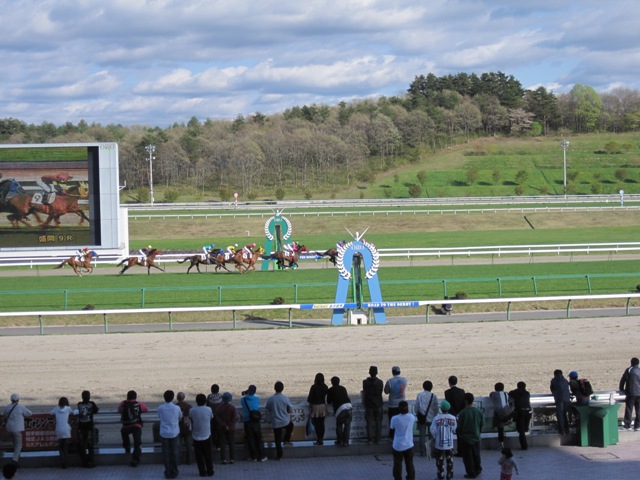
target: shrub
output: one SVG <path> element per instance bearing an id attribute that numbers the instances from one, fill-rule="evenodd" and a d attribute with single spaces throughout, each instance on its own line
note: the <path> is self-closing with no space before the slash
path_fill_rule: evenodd
<path id="1" fill-rule="evenodd" d="M 389 188 L 384 188 L 383 190 L 383 194 L 384 198 L 392 198 L 392 190 Z"/>
<path id="2" fill-rule="evenodd" d="M 624 181 L 627 177 L 627 170 L 623 168 L 621 168 L 615 170 L 614 175 L 617 180 L 621 182 L 625 182 Z"/>
<path id="3" fill-rule="evenodd" d="M 138 187 L 135 191 L 135 200 L 140 203 L 149 203 L 150 201 L 150 192 L 148 187 Z"/>
<path id="4" fill-rule="evenodd" d="M 277 200 L 283 200 L 285 196 L 285 192 L 284 188 L 280 187 L 275 190 L 275 196 Z"/>
<path id="5" fill-rule="evenodd" d="M 307 200 L 311 200 L 313 196 L 312 192 L 307 190 L 304 194 L 304 198 Z"/>
<path id="6" fill-rule="evenodd" d="M 422 192 L 422 188 L 420 185 L 412 184 L 408 189 L 409 195 L 413 198 L 418 198 L 421 196 Z"/>
<path id="7" fill-rule="evenodd" d="M 359 198 L 362 199 L 366 198 L 365 197 L 365 195 L 363 191 L 362 190 L 359 194 Z"/>
<path id="8" fill-rule="evenodd" d="M 285 300 L 283 297 L 279 296 L 280 297 L 275 297 L 271 303 L 271 304 L 276 305 L 280 305 L 285 304 Z"/>
<path id="9" fill-rule="evenodd" d="M 458 299 L 467 299 L 468 297 L 468 296 L 467 292 L 463 291 L 458 291 L 457 293 L 456 291 L 455 298 Z"/>
<path id="10" fill-rule="evenodd" d="M 420 183 L 420 184 L 424 186 L 428 178 L 427 172 L 423 170 L 421 170 L 416 174 L 417 178 Z"/>
<path id="11" fill-rule="evenodd" d="M 180 194 L 179 190 L 178 190 L 174 188 L 170 188 L 165 190 L 163 197 L 163 199 L 165 203 L 175 203 L 178 199 Z"/>
<path id="12" fill-rule="evenodd" d="M 253 191 L 251 191 L 247 194 L 247 198 L 250 200 L 255 200 L 257 197 L 257 193 Z"/>
<path id="13" fill-rule="evenodd" d="M 640 285 L 639 283 L 636 287 L 636 290 L 640 292 Z"/>
<path id="14" fill-rule="evenodd" d="M 521 185 L 516 185 L 516 188 L 515 186 L 514 191 L 515 195 L 519 196 L 523 195 L 524 191 L 524 187 Z"/>
<path id="15" fill-rule="evenodd" d="M 549 191 L 548 186 L 544 185 L 541 188 L 540 186 L 539 193 L 542 195 L 547 195 Z"/>
<path id="16" fill-rule="evenodd" d="M 219 190 L 219 194 L 221 201 L 226 202 L 230 201 L 232 197 L 232 192 L 230 188 L 225 186 L 222 186 Z"/>

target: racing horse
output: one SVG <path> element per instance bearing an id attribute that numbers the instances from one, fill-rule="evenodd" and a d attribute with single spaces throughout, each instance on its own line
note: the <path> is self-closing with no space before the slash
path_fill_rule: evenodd
<path id="1" fill-rule="evenodd" d="M 237 252 L 229 255 L 223 250 L 219 248 L 217 252 L 213 257 L 214 262 L 216 266 L 214 272 L 218 272 L 218 270 L 223 269 L 231 273 L 231 271 L 226 266 L 227 263 L 233 263 L 239 271 L 243 272 L 243 261 L 236 258 Z"/>
<path id="2" fill-rule="evenodd" d="M 204 254 L 199 253 L 194 255 L 187 257 L 181 260 L 177 260 L 177 263 L 181 264 L 189 261 L 190 265 L 187 270 L 187 275 L 194 266 L 195 266 L 198 272 L 201 273 L 199 266 L 202 265 L 206 265 L 217 264 L 216 259 L 217 254 L 210 253 L 204 258 Z"/>
<path id="3" fill-rule="evenodd" d="M 318 256 L 322 258 L 325 257 L 329 257 L 329 260 L 335 267 L 337 263 L 338 249 L 335 247 L 325 251 L 324 253 L 319 252 L 315 252 Z"/>
<path id="4" fill-rule="evenodd" d="M 155 264 L 155 257 L 163 252 L 157 249 L 151 249 L 147 255 L 146 260 L 140 260 L 138 256 L 127 257 L 117 264 L 117 268 L 118 266 L 125 265 L 119 273 L 120 276 L 127 270 L 133 266 L 137 265 L 147 267 L 149 276 L 150 274 L 151 267 L 155 268 L 165 273 L 165 270 L 159 266 Z"/>
<path id="5" fill-rule="evenodd" d="M 255 270 L 255 265 L 258 259 L 264 254 L 264 250 L 262 247 L 258 247 L 256 250 L 252 251 L 251 256 L 246 256 L 242 250 L 238 251 L 235 255 L 236 260 L 236 268 L 238 268 L 238 259 L 242 262 L 244 269 L 243 274 L 250 270 Z M 244 266 L 245 263 L 249 266 Z"/>
<path id="6" fill-rule="evenodd" d="M 77 256 L 73 256 L 68 259 L 63 261 L 58 265 L 53 268 L 56 269 L 64 268 L 65 265 L 69 265 L 73 270 L 75 274 L 81 277 L 84 269 L 84 273 L 92 273 L 94 268 L 91 264 L 91 259 L 95 257 L 97 258 L 98 254 L 93 250 L 89 250 L 84 256 L 81 260 L 77 260 Z"/>
<path id="7" fill-rule="evenodd" d="M 20 193 L 4 200 L 0 206 L 0 211 L 9 212 L 7 218 L 15 229 L 21 223 L 30 227 L 29 219 L 29 215 L 33 214 L 36 218 L 41 227 L 50 227 L 52 220 L 56 227 L 60 226 L 60 217 L 65 214 L 70 213 L 76 213 L 80 218 L 79 226 L 90 219 L 79 205 L 79 200 L 88 198 L 89 189 L 86 182 L 81 182 L 59 193 L 56 193 L 55 198 L 50 204 L 42 203 L 44 192 L 28 193 Z M 47 220 L 43 223 L 40 217 L 40 213 L 44 214 L 48 216 Z"/>
<path id="8" fill-rule="evenodd" d="M 298 262 L 299 258 L 298 254 L 301 253 L 309 252 L 309 249 L 304 245 L 298 245 L 297 251 L 278 251 L 268 255 L 261 255 L 261 258 L 265 260 L 276 260 L 277 265 L 278 269 L 291 268 L 296 268 L 299 266 L 297 262 Z M 288 261 L 288 266 L 284 264 Z"/>

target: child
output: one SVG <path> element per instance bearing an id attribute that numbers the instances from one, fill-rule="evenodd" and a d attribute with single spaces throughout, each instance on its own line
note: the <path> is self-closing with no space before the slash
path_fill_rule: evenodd
<path id="1" fill-rule="evenodd" d="M 56 426 L 56 435 L 58 439 L 61 462 L 61 468 L 66 469 L 67 467 L 66 459 L 68 451 L 68 441 L 71 437 L 71 428 L 69 422 L 69 417 L 72 413 L 67 397 L 61 397 L 59 400 L 58 405 L 51 410 L 50 414 L 55 416 Z"/>
<path id="2" fill-rule="evenodd" d="M 502 455 L 498 463 L 501 465 L 501 471 L 500 480 L 511 480 L 513 471 L 515 470 L 516 474 L 520 475 L 519 474 L 517 463 L 510 448 L 502 448 Z"/>

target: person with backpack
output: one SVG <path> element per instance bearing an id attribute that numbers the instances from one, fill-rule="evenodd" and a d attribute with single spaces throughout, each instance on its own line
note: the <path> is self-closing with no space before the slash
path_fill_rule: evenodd
<path id="1" fill-rule="evenodd" d="M 127 394 L 127 398 L 120 403 L 118 409 L 118 413 L 120 413 L 122 426 L 121 431 L 121 435 L 124 449 L 127 454 L 131 454 L 130 466 L 137 467 L 141 459 L 142 432 L 143 424 L 141 413 L 148 413 L 148 407 L 143 403 L 137 401 L 137 392 L 131 389 Z M 131 440 L 130 436 L 133 437 L 133 453 L 131 450 Z"/>
<path id="2" fill-rule="evenodd" d="M 576 405 L 581 406 L 589 405 L 590 395 L 594 393 L 590 383 L 587 379 L 579 379 L 578 372 L 572 371 L 569 375 L 569 384 L 571 393 L 575 398 Z"/>

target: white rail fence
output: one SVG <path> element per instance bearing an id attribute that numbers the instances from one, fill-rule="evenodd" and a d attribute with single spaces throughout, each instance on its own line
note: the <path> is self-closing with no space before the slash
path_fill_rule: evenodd
<path id="1" fill-rule="evenodd" d="M 437 259 L 445 257 L 462 257 L 485 256 L 489 257 L 551 255 L 557 256 L 578 254 L 582 255 L 599 254 L 607 254 L 610 259 L 617 254 L 640 254 L 640 242 L 617 242 L 615 243 L 570 244 L 524 245 L 480 246 L 452 247 L 383 248 L 379 249 L 380 257 L 391 259 L 405 259 L 410 261 L 414 259 Z M 0 258 L 0 267 L 15 267 L 24 266 L 32 268 L 39 266 L 54 266 L 71 257 L 71 252 L 60 252 L 52 253 L 41 252 L 26 257 L 23 253 Z M 130 255 L 122 250 L 97 250 L 99 257 L 93 261 L 94 266 L 101 265 L 113 265 Z M 183 260 L 189 256 L 202 253 L 200 250 L 195 252 L 171 253 L 162 254 L 156 257 L 156 261 L 161 264 Z M 314 252 L 300 256 L 301 260 L 317 260 L 321 258 Z M 133 256 L 138 254 L 134 251 Z"/>

